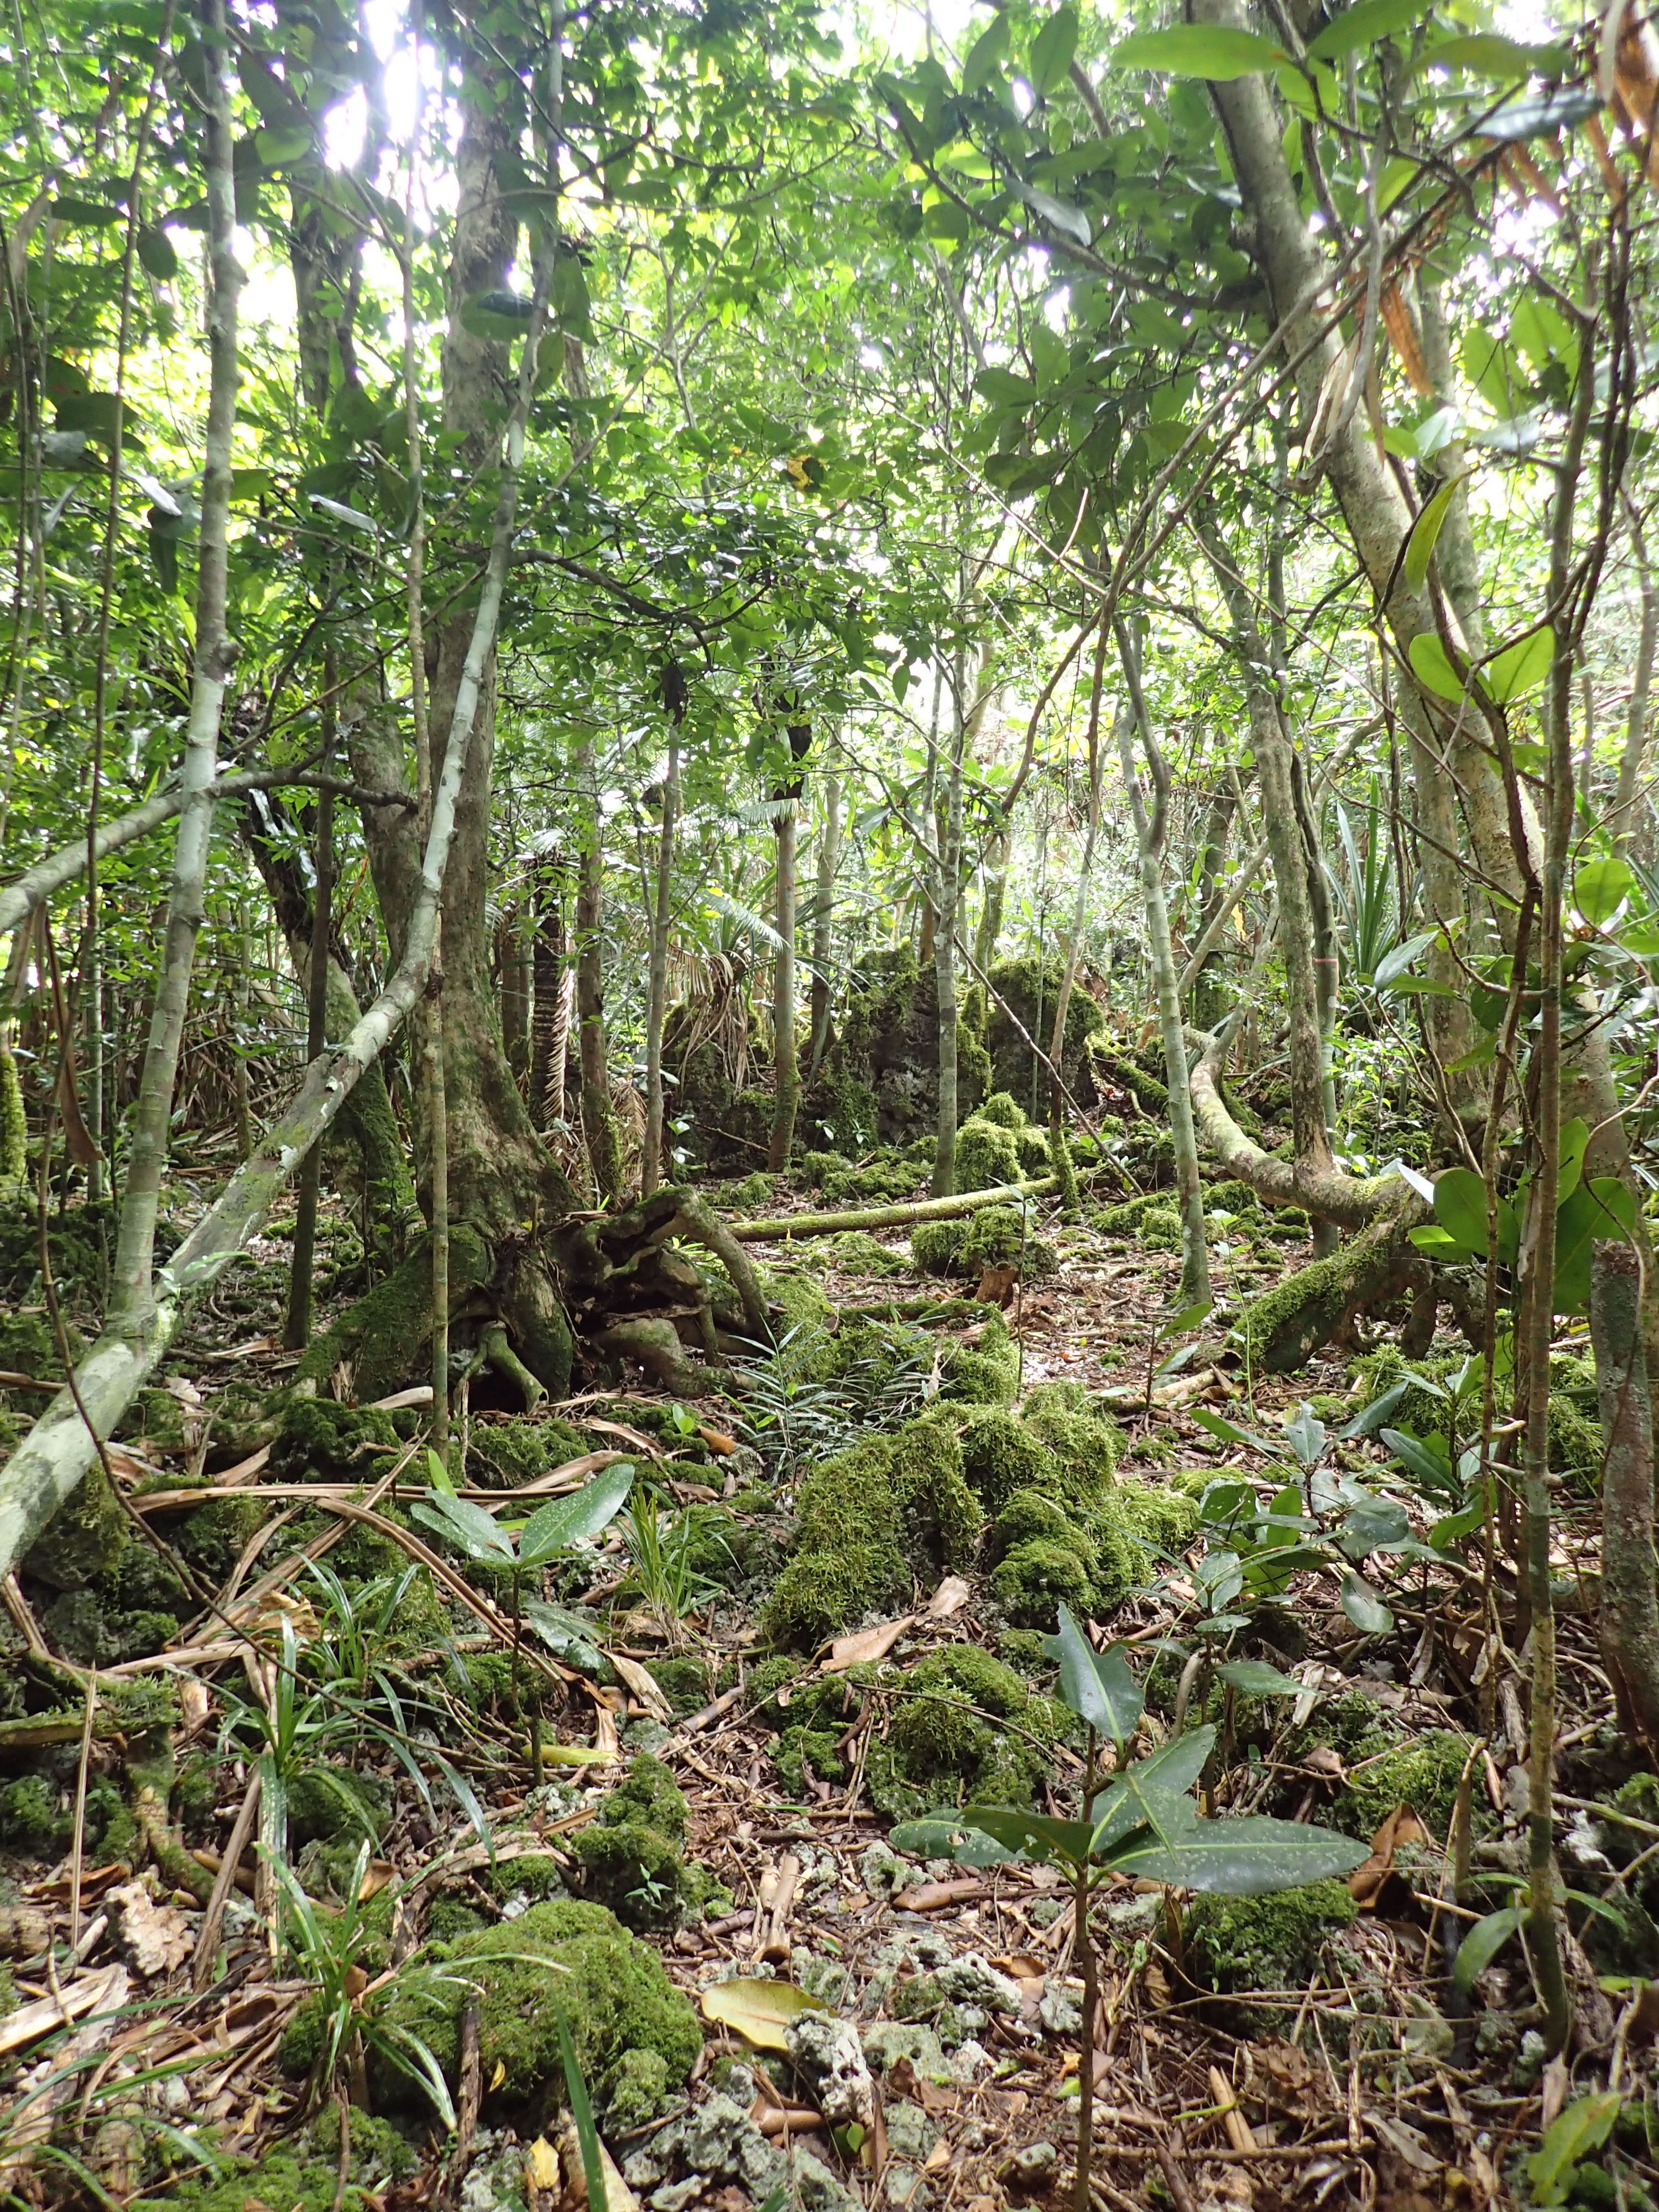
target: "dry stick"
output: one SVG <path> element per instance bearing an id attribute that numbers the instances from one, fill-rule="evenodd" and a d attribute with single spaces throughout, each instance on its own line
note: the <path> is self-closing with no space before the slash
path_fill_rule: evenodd
<path id="1" fill-rule="evenodd" d="M 178 1329 L 185 1310 L 212 1285 L 258 1231 L 305 1153 L 332 1122 L 354 1085 L 407 1018 L 422 993 L 432 957 L 444 877 L 454 835 L 457 799 L 471 742 L 485 667 L 495 638 L 516 514 L 518 485 L 548 281 L 544 266 L 538 273 L 534 315 L 526 335 L 518 397 L 510 419 L 489 557 L 454 708 L 422 862 L 421 883 L 397 969 L 340 1046 L 310 1069 L 292 1104 L 157 1277 L 149 1311 L 137 1328 L 105 1331 L 76 1372 L 85 1420 L 68 1389 L 59 1395 L 0 1474 L 0 1577 L 9 1571 L 79 1484 L 95 1453 L 94 1437 L 107 1437 Z"/>
<path id="2" fill-rule="evenodd" d="M 72 1850 L 70 1875 L 70 1948 L 72 1955 L 79 1946 L 81 1929 L 81 1887 L 84 1856 L 85 1811 L 94 1718 L 97 1707 L 98 1676 L 95 1664 L 88 1670 L 75 1802 Z"/>
<path id="3" fill-rule="evenodd" d="M 261 1778 L 257 1767 L 248 1784 L 219 1866 L 200 1926 L 192 1965 L 192 1988 L 199 1994 L 213 1985 L 221 1928 L 240 1863 L 257 1819 L 262 1789 Z"/>
<path id="4" fill-rule="evenodd" d="M 737 1243 L 774 1243 L 798 1237 L 814 1237 L 957 1218 L 997 1204 L 1018 1203 L 1023 1198 L 1048 1194 L 1056 1188 L 1056 1179 L 1051 1176 L 965 1194 L 912 1201 L 870 1209 L 733 1222 L 726 1224 L 727 1234 Z"/>

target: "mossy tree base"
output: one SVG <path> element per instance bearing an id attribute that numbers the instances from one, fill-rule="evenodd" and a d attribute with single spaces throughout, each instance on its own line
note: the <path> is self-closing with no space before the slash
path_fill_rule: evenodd
<path id="1" fill-rule="evenodd" d="M 1420 1303 L 1431 1295 L 1432 1272 L 1427 1261 L 1407 1243 L 1406 1221 L 1392 1214 L 1373 1224 L 1341 1250 L 1304 1268 L 1242 1308 L 1235 1334 L 1245 1340 L 1251 1364 L 1267 1373 L 1294 1373 L 1325 1345 L 1340 1337 L 1358 1314 L 1412 1292 Z"/>

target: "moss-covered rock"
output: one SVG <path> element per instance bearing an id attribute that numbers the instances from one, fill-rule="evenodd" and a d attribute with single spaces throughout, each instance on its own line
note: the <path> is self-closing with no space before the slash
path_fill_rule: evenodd
<path id="1" fill-rule="evenodd" d="M 60 1793 L 43 1774 L 27 1774 L 0 1786 L 0 1844 L 30 1858 L 55 1859 L 69 1844 L 72 1822 L 67 1807 L 60 1802 Z"/>
<path id="2" fill-rule="evenodd" d="M 1000 1124 L 974 1115 L 963 1122 L 958 1132 L 956 1152 L 956 1176 L 958 1187 L 965 1191 L 987 1189 L 1019 1181 L 1021 1170 L 1018 1152 L 1012 1132 Z"/>
<path id="3" fill-rule="evenodd" d="M 666 1765 L 649 1754 L 636 1755 L 625 1778 L 605 1796 L 593 1825 L 577 1831 L 569 1845 L 576 1866 L 575 1883 L 584 1899 L 607 1906 L 624 1926 L 638 1932 L 669 1930 L 704 1904 L 714 1885 L 705 1870 L 686 1862 L 687 1803 Z"/>
<path id="4" fill-rule="evenodd" d="M 85 1590 L 112 1576 L 131 1540 L 130 1524 L 101 1468 L 94 1465 L 53 1517 L 21 1562 L 24 1577 L 61 1591 Z"/>
<path id="5" fill-rule="evenodd" d="M 951 1427 L 925 1418 L 889 1436 L 873 1435 L 807 1476 L 799 1493 L 797 1546 L 762 1614 L 763 1629 L 775 1642 L 808 1648 L 853 1625 L 866 1611 L 908 1599 L 914 1577 L 935 1579 L 942 1571 L 971 1565 L 983 1524 L 983 1514 L 964 1478 L 959 1445 Z"/>
<path id="6" fill-rule="evenodd" d="M 1006 1090 L 993 1092 L 977 1109 L 977 1117 L 1016 1133 L 1030 1125 L 1024 1110 Z"/>
<path id="7" fill-rule="evenodd" d="M 884 1742 L 871 1745 L 866 1766 L 872 1801 L 879 1809 L 898 1817 L 946 1802 L 1032 1803 L 1051 1763 L 1048 1748 L 1061 1731 L 1062 1716 L 1050 1700 L 1034 1695 L 1013 1670 L 977 1646 L 962 1644 L 930 1653 L 898 1675 L 891 1686 L 892 1715 Z"/>
<path id="8" fill-rule="evenodd" d="M 1186 1927 L 1188 1957 L 1218 1990 L 1231 1994 L 1258 1990 L 1284 1995 L 1303 1990 L 1317 1968 L 1328 1940 L 1355 1922 L 1358 1911 L 1345 1883 L 1331 1879 L 1268 1894 L 1240 1899 L 1200 1896 L 1188 1907 Z"/>
<path id="9" fill-rule="evenodd" d="M 846 1273 L 871 1276 L 884 1276 L 906 1272 L 905 1257 L 865 1231 L 848 1231 L 833 1240 L 832 1248 L 836 1266 Z"/>
<path id="10" fill-rule="evenodd" d="M 1029 1039 L 1048 1040 L 1062 977 L 1062 963 L 1057 956 L 1041 960 L 1030 953 L 997 962 L 988 971 L 989 994 L 985 1042 L 989 1054 L 993 1085 L 1029 1109 L 1036 1066 Z M 1085 1107 L 1093 1105 L 1097 1097 L 1089 1053 L 1090 1041 L 1103 1030 L 1105 1020 L 1099 1008 L 1083 989 L 1074 989 L 1070 997 L 1060 1056 L 1060 1073 L 1068 1088 Z"/>
<path id="11" fill-rule="evenodd" d="M 271 1448 L 270 1472 L 273 1480 L 289 1483 L 313 1480 L 370 1480 L 378 1468 L 376 1455 L 396 1452 L 400 1442 L 389 1414 L 340 1404 L 330 1399 L 294 1395 L 283 1405 Z"/>
<path id="12" fill-rule="evenodd" d="M 986 1268 L 1026 1261 L 1030 1273 L 1044 1272 L 1040 1267 L 1029 1266 L 1033 1256 L 1048 1249 L 1029 1236 L 1022 1212 L 1013 1206 L 988 1206 L 965 1218 L 919 1224 L 910 1231 L 913 1260 L 921 1272 L 977 1279 Z"/>
<path id="13" fill-rule="evenodd" d="M 1470 1746 L 1463 1738 L 1448 1730 L 1431 1729 L 1359 1758 L 1350 1765 L 1346 1785 L 1336 1806 L 1337 1824 L 1358 1835 L 1370 1837 L 1397 1807 L 1409 1805 L 1440 1844 L 1447 1841 L 1460 1778 L 1469 1757 Z"/>
<path id="14" fill-rule="evenodd" d="M 952 1343 L 945 1348 L 939 1359 L 940 1395 L 945 1401 L 983 1407 L 1011 1404 L 1018 1389 L 1019 1353 L 1000 1314 L 993 1314 L 981 1327 L 975 1343 Z"/>
<path id="15" fill-rule="evenodd" d="M 916 1267 L 924 1273 L 947 1276 L 962 1272 L 957 1264 L 968 1232 L 968 1220 L 962 1218 L 917 1223 L 910 1231 L 911 1256 Z"/>
<path id="16" fill-rule="evenodd" d="M 1077 1614 L 1089 1611 L 1093 1590 L 1092 1560 L 1074 1540 L 1033 1536 L 1012 1547 L 997 1567 L 992 1577 L 993 1591 L 1007 1618 L 1017 1626 L 1054 1628 L 1062 1603 Z"/>
<path id="17" fill-rule="evenodd" d="M 622 2079 L 629 2052 L 653 2052 L 662 2063 L 664 2089 L 684 2083 L 702 2047 L 701 2032 L 690 2004 L 670 1983 L 653 1950 L 631 1936 L 602 1905 L 581 1900 L 554 1899 L 536 1905 L 509 1923 L 431 1948 L 432 1972 L 408 1975 L 395 1985 L 385 2011 L 387 2021 L 421 2038 L 452 2083 L 457 2079 L 461 2013 L 475 1992 L 480 2007 L 480 2050 L 483 2078 L 504 2100 L 534 2106 L 562 2102 L 563 2075 L 558 2035 L 561 2014 L 568 2027 L 585 2080 L 602 2106 Z M 409 2085 L 386 2081 L 381 2093 L 406 2103 Z M 637 2062 L 627 2078 L 638 2080 Z"/>
<path id="18" fill-rule="evenodd" d="M 277 2142 L 258 2161 L 236 2161 L 228 2172 L 189 2181 L 164 2197 L 136 2199 L 132 2212 L 333 2212 L 340 2203 L 339 2111 L 331 2103 L 301 2138 Z M 389 2185 L 406 2181 L 420 2163 L 417 2150 L 390 2122 L 354 2108 L 349 2124 L 343 2205 L 352 2207 L 383 2199 Z"/>

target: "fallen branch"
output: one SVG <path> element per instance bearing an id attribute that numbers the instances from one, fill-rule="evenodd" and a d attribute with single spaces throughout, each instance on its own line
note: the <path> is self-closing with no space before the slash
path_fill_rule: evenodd
<path id="1" fill-rule="evenodd" d="M 1054 1192 L 1056 1179 L 1051 1176 L 951 1196 L 903 1202 L 860 1211 L 803 1214 L 730 1224 L 729 1233 L 737 1243 L 775 1243 L 802 1237 L 816 1237 L 957 1218 L 997 1204 L 1010 1204 Z"/>

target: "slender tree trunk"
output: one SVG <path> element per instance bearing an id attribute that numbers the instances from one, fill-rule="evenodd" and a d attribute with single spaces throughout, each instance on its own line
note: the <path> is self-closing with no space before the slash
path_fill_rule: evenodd
<path id="1" fill-rule="evenodd" d="M 1605 1452 L 1602 1478 L 1602 1548 L 1599 1632 L 1602 1654 L 1615 1693 L 1620 1719 L 1650 1762 L 1659 1753 L 1659 1581 L 1656 1561 L 1653 1407 L 1641 1327 L 1640 1268 L 1638 1255 L 1623 1243 L 1603 1242 L 1593 1248 L 1590 1318 Z"/>
<path id="2" fill-rule="evenodd" d="M 1192 977 L 1192 1017 L 1194 1027 L 1207 1033 L 1223 1016 L 1222 998 L 1210 971 L 1216 957 L 1215 940 L 1211 936 L 1227 900 L 1227 887 L 1223 874 L 1234 828 L 1243 808 L 1243 792 L 1237 769 L 1230 769 L 1212 794 L 1206 814 L 1200 867 L 1199 904 L 1193 950 L 1187 964 Z"/>
<path id="3" fill-rule="evenodd" d="M 937 1009 L 938 1097 L 935 1158 L 930 1191 L 935 1198 L 952 1195 L 956 1188 L 956 1145 L 960 1116 L 959 1079 L 959 1012 L 952 920 L 958 904 L 963 844 L 964 764 L 972 733 L 983 710 L 981 698 L 969 699 L 966 644 L 957 641 L 951 669 L 951 736 L 942 790 L 939 793 L 934 823 L 937 855 L 929 897 L 935 921 L 933 951 Z M 982 689 L 983 662 L 975 681 Z"/>
<path id="4" fill-rule="evenodd" d="M 832 955 L 835 889 L 841 846 L 842 778 L 833 762 L 827 767 L 823 779 L 824 799 L 823 820 L 817 847 L 812 932 L 812 976 L 810 990 L 810 1036 L 808 1083 L 817 1079 L 828 1048 L 831 999 L 830 976 Z"/>
<path id="5" fill-rule="evenodd" d="M 1117 639 L 1127 696 L 1115 722 L 1120 764 L 1134 824 L 1164 1053 L 1178 1197 L 1182 1226 L 1182 1267 L 1180 1297 L 1184 1308 L 1211 1297 L 1204 1211 L 1178 975 L 1170 934 L 1161 858 L 1141 789 L 1132 738 L 1138 729 L 1143 747 L 1150 754 L 1152 740 L 1139 680 L 1138 656 L 1129 631 L 1120 623 Z"/>
<path id="6" fill-rule="evenodd" d="M 798 1024 L 796 934 L 798 890 L 798 788 L 797 785 L 786 793 L 775 828 L 775 925 L 779 941 L 774 960 L 772 1012 L 775 1079 L 775 1108 L 768 1153 L 768 1167 L 775 1174 L 787 1168 L 793 1146 L 800 1091 Z"/>
<path id="7" fill-rule="evenodd" d="M 516 904 L 502 917 L 497 930 L 497 960 L 503 1045 L 511 1071 L 522 1087 L 528 1088 L 531 1005 L 531 975 L 522 910 Z"/>
<path id="8" fill-rule="evenodd" d="M 333 857 L 332 793 L 325 791 L 318 804 L 314 848 L 315 890 L 307 985 L 307 1066 L 315 1063 L 325 1051 L 327 1039 L 328 976 L 332 915 Z M 301 1165 L 298 1183 L 284 1343 L 289 1350 L 304 1349 L 310 1338 L 316 1220 L 322 1162 L 322 1147 L 314 1146 Z M 324 757 L 325 767 L 332 763 L 335 669 L 331 656 L 325 657 Z"/>
<path id="9" fill-rule="evenodd" d="M 661 1182 L 666 1159 L 666 1133 L 663 1075 L 663 1036 L 666 1014 L 670 941 L 672 915 L 672 877 L 679 795 L 679 732 L 677 722 L 670 732 L 665 779 L 663 784 L 649 948 L 646 1047 L 647 1109 L 641 1175 L 641 1197 L 649 1196 Z"/>
<path id="10" fill-rule="evenodd" d="M 202 27 L 206 67 L 205 185 L 210 242 L 207 328 L 210 365 L 194 628 L 194 659 L 181 786 L 184 797 L 176 836 L 161 971 L 128 1146 L 126 1176 L 112 1285 L 111 1318 L 131 1329 L 143 1326 L 151 1305 L 155 1233 L 197 939 L 204 916 L 213 805 L 210 794 L 226 683 L 236 653 L 227 630 L 229 500 L 239 360 L 238 312 L 243 273 L 235 258 L 233 153 L 224 0 L 204 0 Z"/>
<path id="11" fill-rule="evenodd" d="M 105 1194 L 105 1122 L 104 982 L 99 947 L 95 932 L 88 946 L 85 996 L 88 1104 L 88 1127 L 98 1155 L 88 1166 L 87 1198 L 90 1204 L 100 1204 Z M 246 1062 L 239 1051 L 233 1063 L 236 1088 L 239 1150 L 246 1127 Z"/>
<path id="12" fill-rule="evenodd" d="M 591 738 L 583 735 L 575 761 L 580 795 L 580 846 L 575 913 L 576 964 L 576 1014 L 579 1035 L 581 1120 L 584 1139 L 596 1187 L 603 1201 L 614 1204 L 623 1195 L 620 1133 L 611 1096 L 604 1004 L 602 829 L 596 791 Z"/>
<path id="13" fill-rule="evenodd" d="M 1613 851 L 1624 857 L 1635 838 L 1638 827 L 1638 796 L 1647 741 L 1649 711 L 1656 658 L 1659 647 L 1659 592 L 1650 565 L 1644 533 L 1633 504 L 1626 511 L 1632 556 L 1638 579 L 1640 614 L 1638 638 L 1626 711 L 1626 727 L 1613 810 Z M 1650 805 L 1642 811 L 1650 815 Z"/>

